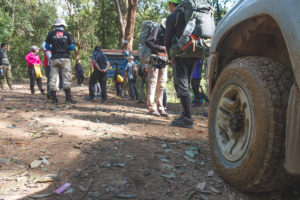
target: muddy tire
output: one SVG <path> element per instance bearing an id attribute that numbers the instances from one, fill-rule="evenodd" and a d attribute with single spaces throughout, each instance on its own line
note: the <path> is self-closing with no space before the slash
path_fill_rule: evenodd
<path id="1" fill-rule="evenodd" d="M 209 115 L 210 147 L 214 161 L 219 172 L 226 181 L 238 189 L 245 191 L 270 191 L 285 187 L 295 180 L 284 170 L 285 135 L 286 114 L 290 90 L 294 81 L 292 70 L 277 61 L 268 58 L 252 57 L 245 57 L 236 59 L 229 63 L 221 73 L 214 87 L 212 94 Z"/>

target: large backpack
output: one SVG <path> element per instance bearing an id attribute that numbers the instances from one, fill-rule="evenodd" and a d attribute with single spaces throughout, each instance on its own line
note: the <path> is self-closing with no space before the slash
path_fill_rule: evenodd
<path id="1" fill-rule="evenodd" d="M 152 32 L 154 28 L 158 28 L 161 29 L 160 24 L 156 22 L 149 20 L 142 22 L 142 29 L 139 40 L 140 43 L 139 52 L 140 61 L 147 64 L 149 63 L 151 54 L 151 49 L 146 46 L 146 41 L 149 34 L 150 33 Z"/>
<path id="2" fill-rule="evenodd" d="M 134 62 L 132 65 L 132 74 L 134 78 L 138 78 L 139 77 L 138 68 L 136 64 Z"/>
<path id="3" fill-rule="evenodd" d="M 214 17 L 211 9 L 211 5 L 207 2 L 203 0 L 178 0 L 182 2 L 181 7 L 176 9 L 181 9 L 184 14 L 186 25 L 190 21 L 194 19 L 196 20 L 196 26 L 191 36 L 187 37 L 183 35 L 179 38 L 174 38 L 176 44 L 173 45 L 170 50 L 170 57 L 178 57 L 182 58 L 195 57 L 200 59 L 208 57 L 209 53 L 210 43 L 210 38 L 214 35 L 215 27 Z"/>
<path id="4" fill-rule="evenodd" d="M 147 66 L 145 65 L 147 64 L 141 63 L 138 69 L 138 72 L 139 76 L 145 76 L 145 70 Z"/>

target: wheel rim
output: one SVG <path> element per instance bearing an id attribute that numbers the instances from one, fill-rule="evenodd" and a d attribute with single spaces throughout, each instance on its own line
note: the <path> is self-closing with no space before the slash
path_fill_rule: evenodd
<path id="1" fill-rule="evenodd" d="M 251 136 L 252 113 L 250 107 L 250 103 L 245 93 L 242 88 L 236 85 L 228 85 L 223 91 L 219 98 L 216 113 L 216 121 L 215 126 L 217 142 L 220 150 L 223 155 L 226 159 L 230 161 L 235 162 L 241 159 L 245 153 L 249 145 Z"/>

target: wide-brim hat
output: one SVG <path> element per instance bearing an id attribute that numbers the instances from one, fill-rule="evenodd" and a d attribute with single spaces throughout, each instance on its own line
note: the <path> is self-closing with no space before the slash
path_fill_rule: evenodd
<path id="1" fill-rule="evenodd" d="M 134 57 L 131 55 L 126 58 L 128 59 L 132 59 L 133 61 Z"/>
<path id="2" fill-rule="evenodd" d="M 165 30 L 166 28 L 166 18 L 164 18 L 161 20 L 161 24 Z"/>
<path id="3" fill-rule="evenodd" d="M 64 19 L 57 19 L 55 23 L 52 25 L 57 26 L 66 26 L 67 27 L 68 26 L 65 21 Z"/>

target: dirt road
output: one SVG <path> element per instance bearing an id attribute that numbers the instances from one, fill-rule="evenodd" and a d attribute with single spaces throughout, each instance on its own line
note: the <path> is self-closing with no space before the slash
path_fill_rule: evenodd
<path id="1" fill-rule="evenodd" d="M 170 122 L 181 113 L 181 106 L 177 104 L 168 104 L 169 118 L 155 117 L 148 115 L 145 106 L 132 101 L 114 98 L 114 87 L 109 88 L 109 98 L 105 105 L 100 103 L 100 99 L 93 103 L 84 101 L 83 97 L 89 92 L 87 87 L 73 87 L 72 92 L 79 103 L 75 105 L 64 105 L 65 95 L 58 92 L 59 106 L 53 105 L 42 95 L 30 95 L 29 84 L 15 84 L 15 90 L 0 90 L 0 199 L 26 199 L 33 195 L 46 195 L 40 197 L 44 199 L 113 199 L 124 199 L 128 198 L 153 200 L 199 199 L 221 200 L 280 199 L 295 200 L 300 199 L 300 183 L 296 183 L 285 189 L 271 193 L 262 194 L 244 193 L 231 188 L 219 175 L 212 160 L 208 143 L 207 118 L 200 115 L 208 111 L 207 107 L 193 109 L 195 124 L 194 130 L 171 127 Z M 73 184 L 59 195 L 52 193 L 65 183 Z"/>

